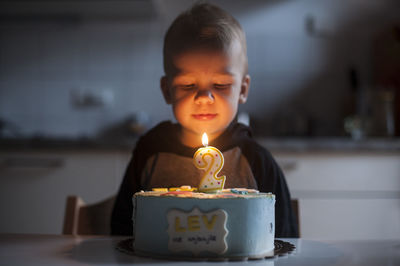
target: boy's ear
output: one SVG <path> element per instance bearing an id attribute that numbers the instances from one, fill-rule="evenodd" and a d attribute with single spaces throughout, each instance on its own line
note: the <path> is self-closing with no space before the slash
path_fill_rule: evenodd
<path id="1" fill-rule="evenodd" d="M 247 100 L 248 94 L 250 87 L 250 82 L 251 80 L 250 75 L 246 74 L 243 78 L 242 80 L 240 93 L 239 98 L 239 103 L 242 104 L 246 102 Z"/>
<path id="2" fill-rule="evenodd" d="M 164 99 L 168 105 L 172 103 L 172 99 L 170 89 L 169 90 L 168 78 L 165 76 L 163 76 L 160 81 L 160 85 L 161 89 Z"/>

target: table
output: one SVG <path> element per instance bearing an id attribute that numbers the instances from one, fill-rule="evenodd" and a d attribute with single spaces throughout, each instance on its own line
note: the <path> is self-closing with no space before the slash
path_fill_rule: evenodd
<path id="1" fill-rule="evenodd" d="M 115 246 L 121 241 L 130 237 L 92 236 L 41 235 L 0 234 L 0 265 L 125 265 L 131 264 L 140 265 L 216 265 L 264 265 L 268 266 L 291 265 L 361 265 L 365 266 L 372 265 L 386 265 L 391 266 L 400 265 L 400 240 L 346 241 L 321 241 L 302 239 L 281 239 L 297 246 L 296 251 L 286 256 L 269 259 L 245 261 L 211 262 L 168 261 L 134 256 L 116 250 Z"/>

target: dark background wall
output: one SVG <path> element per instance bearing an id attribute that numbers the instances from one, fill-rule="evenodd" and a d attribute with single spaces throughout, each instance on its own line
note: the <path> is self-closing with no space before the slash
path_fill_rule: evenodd
<path id="1" fill-rule="evenodd" d="M 164 103 L 159 88 L 159 79 L 163 73 L 162 66 L 162 41 L 164 33 L 173 18 L 181 11 L 191 5 L 192 1 L 60 1 L 55 4 L 50 1 L 26 2 L 2 2 L 0 26 L 0 118 L 2 122 L 2 136 L 33 136 L 74 138 L 81 137 L 96 137 L 135 120 L 148 127 L 166 119 L 173 119 L 169 106 Z M 376 83 L 376 44 L 386 32 L 394 32 L 400 20 L 400 5 L 398 1 L 358 1 L 221 1 L 213 1 L 232 13 L 241 23 L 247 33 L 249 62 L 252 81 L 249 101 L 239 110 L 248 114 L 256 134 L 264 136 L 342 136 L 347 134 L 344 130 L 344 119 L 354 115 L 362 120 L 365 133 L 371 135 L 388 135 L 386 125 L 378 122 L 386 119 L 387 113 L 378 112 L 384 108 L 385 100 L 381 97 L 382 87 L 388 85 Z"/>

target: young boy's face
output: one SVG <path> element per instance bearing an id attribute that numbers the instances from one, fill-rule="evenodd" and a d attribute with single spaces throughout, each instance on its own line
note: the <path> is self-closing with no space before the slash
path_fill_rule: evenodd
<path id="1" fill-rule="evenodd" d="M 225 52 L 221 51 L 197 50 L 185 52 L 174 57 L 171 63 L 171 67 L 167 71 L 167 77 L 163 77 L 161 81 L 161 86 L 166 102 L 172 106 L 175 117 L 182 127 L 182 139 L 183 143 L 189 146 L 197 146 L 201 141 L 201 134 L 206 132 L 211 140 L 219 136 L 228 126 L 234 118 L 237 112 L 238 104 L 246 102 L 250 82 L 250 78 L 245 72 L 245 64 L 243 52 L 238 41 L 229 51 Z"/>

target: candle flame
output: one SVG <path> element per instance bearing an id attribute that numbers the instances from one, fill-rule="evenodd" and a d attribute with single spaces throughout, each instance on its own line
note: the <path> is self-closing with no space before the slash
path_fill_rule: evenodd
<path id="1" fill-rule="evenodd" d="M 208 146 L 208 137 L 206 133 L 203 133 L 202 138 L 202 142 L 203 146 L 206 146 L 204 147 Z"/>

